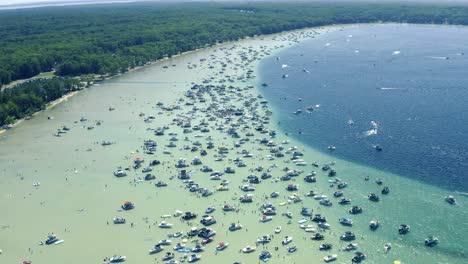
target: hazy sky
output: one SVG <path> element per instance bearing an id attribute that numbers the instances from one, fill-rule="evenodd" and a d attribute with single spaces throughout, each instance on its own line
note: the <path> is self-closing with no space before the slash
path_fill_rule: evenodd
<path id="1" fill-rule="evenodd" d="M 143 1 L 141 0 L 0 0 L 0 7 L 10 5 L 24 5 L 24 4 L 32 6 L 44 6 L 58 4 L 67 4 L 86 3 L 90 4 L 91 3 L 114 2 L 130 2 Z M 363 0 L 370 2 L 380 2 L 384 1 L 391 2 L 389 1 L 404 2 L 433 2 L 437 3 L 450 2 L 455 2 L 462 3 L 460 2 L 468 3 L 468 0 L 405 0 Z M 357 0 L 337 0 L 340 1 L 346 1 L 351 2 Z M 265 1 L 281 1 L 279 0 L 262 0 Z M 195 1 L 193 0 L 177 0 L 180 1 Z M 216 1 L 230 1 L 228 0 L 213 0 Z M 311 1 L 321 1 L 319 0 L 308 0 Z M 142 0 L 145 1 L 152 1 L 150 0 Z M 171 1 L 169 0 L 161 0 L 164 1 Z M 331 2 L 334 0 L 327 0 Z M 159 0 L 152 0 L 157 1 Z M 252 0 L 257 1 L 259 0 Z"/>
<path id="2" fill-rule="evenodd" d="M 71 3 L 84 2 L 88 3 L 105 2 L 132 2 L 132 0 L 80 0 L 0 0 L 0 6 L 4 5 L 8 5 L 29 4 L 33 5 L 37 4 L 44 5 L 56 3 Z"/>

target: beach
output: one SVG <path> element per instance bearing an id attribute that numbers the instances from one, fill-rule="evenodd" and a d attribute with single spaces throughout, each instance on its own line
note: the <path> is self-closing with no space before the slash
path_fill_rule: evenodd
<path id="1" fill-rule="evenodd" d="M 462 206 L 466 198 L 457 196 L 460 205 L 452 206 L 444 201 L 445 190 L 335 158 L 302 144 L 278 129 L 275 112 L 259 92 L 263 82 L 257 78 L 260 60 L 302 41 L 315 38 L 341 27 L 328 27 L 265 36 L 219 45 L 162 61 L 101 83 L 76 94 L 66 102 L 40 112 L 32 119 L 3 133 L 0 142 L 0 206 L 5 209 L 0 218 L 0 261 L 7 263 L 20 263 L 26 259 L 36 263 L 99 263 L 106 257 L 125 255 L 127 263 L 164 263 L 162 257 L 168 252 L 174 252 L 176 260 L 187 261 L 191 253 L 178 253 L 171 248 L 179 242 L 185 244 L 184 248 L 192 248 L 204 238 L 184 235 L 193 227 L 203 227 L 200 221 L 209 205 L 217 209 L 211 214 L 217 222 L 207 227 L 216 231 L 213 242 L 206 244 L 199 263 L 260 263 L 259 255 L 264 249 L 271 253 L 268 263 L 290 262 L 295 263 L 322 263 L 328 254 L 338 254 L 337 263 L 350 263 L 356 251 L 345 251 L 346 244 L 357 243 L 357 249 L 368 257 L 366 263 L 393 263 L 396 259 L 406 263 L 435 263 L 434 258 L 449 263 L 458 263 L 465 253 L 458 248 L 453 249 L 449 231 L 438 232 L 437 225 L 443 225 L 447 218 L 461 230 L 467 230 L 466 224 L 457 220 L 467 215 Z M 339 184 L 348 183 L 342 190 L 354 203 L 341 206 L 333 194 Z M 300 213 L 303 207 L 327 218 L 321 225 Z M 412 214 L 423 216 L 432 203 L 437 204 L 439 216 L 414 220 Z M 161 239 L 171 239 L 172 243 L 159 253 L 147 254 Z M 430 233 L 440 238 L 442 244 L 433 248 L 425 247 L 424 240 Z M 56 245 L 39 245 L 52 232 L 64 243 Z M 407 236 L 398 235 L 398 225 L 409 223 L 413 228 Z M 276 209 L 271 221 L 260 222 L 265 211 L 272 206 Z M 379 220 L 383 225 L 375 233 L 368 228 L 370 220 Z M 337 220 L 345 216 L 354 219 L 353 227 L 341 225 Z M 347 215 L 353 204 L 364 208 L 363 214 Z M 198 214 L 194 220 L 183 220 L 177 211 Z M 339 238 L 347 231 L 355 232 L 357 239 L 348 241 Z M 380 196 L 381 202 L 370 202 L 367 197 L 372 191 Z M 271 243 L 259 244 L 257 239 L 266 235 L 272 236 Z M 319 246 L 325 243 L 334 245 L 330 251 L 320 251 Z M 224 251 L 214 249 L 219 242 L 230 243 Z M 131 210 L 120 209 L 127 200 L 136 206 Z M 240 198 L 252 193 L 252 202 L 241 203 Z M 240 252 L 248 245 L 257 247 L 253 253 Z M 229 231 L 231 223 L 243 225 L 240 230 Z M 126 218 L 125 224 L 113 224 L 113 218 Z M 287 246 L 281 243 L 286 235 L 294 238 Z M 393 247 L 386 255 L 384 251 L 384 243 L 392 243 Z M 385 185 L 392 189 L 388 195 L 382 195 L 381 190 Z M 158 228 L 162 221 L 172 224 L 172 228 Z M 305 175 L 315 178 L 316 182 L 304 182 Z M 316 234 L 322 234 L 325 240 L 310 239 Z M 128 175 L 123 177 L 114 176 L 120 169 Z M 319 203 L 328 198 L 333 205 L 329 206 Z M 148 173 L 154 175 L 154 180 L 143 180 Z M 177 232 L 183 233 L 183 237 L 167 237 Z M 165 187 L 155 187 L 156 182 L 167 183 Z M 287 252 L 292 245 L 297 246 L 297 251 Z M 218 180 L 212 173 L 217 171 L 221 175 Z M 278 192 L 278 197 L 272 199 L 271 192 Z M 419 186 L 412 192 L 406 192 L 413 186 Z M 337 176 L 330 175 L 330 170 L 336 170 Z M 180 179 L 186 172 L 190 179 Z M 243 185 L 254 187 L 255 191 L 250 190 Z M 379 177 L 384 184 L 375 183 Z M 281 233 L 274 232 L 280 225 Z M 236 171 L 230 174 L 228 167 Z"/>

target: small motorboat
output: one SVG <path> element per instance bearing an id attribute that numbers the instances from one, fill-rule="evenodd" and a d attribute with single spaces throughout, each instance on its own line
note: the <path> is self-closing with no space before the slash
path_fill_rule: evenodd
<path id="1" fill-rule="evenodd" d="M 116 224 L 122 224 L 126 223 L 126 220 L 123 218 L 117 218 L 117 217 L 113 219 L 113 223 Z"/>
<path id="2" fill-rule="evenodd" d="M 274 231 L 277 235 L 278 234 L 280 233 L 282 229 L 281 226 L 277 226 Z"/>
<path id="3" fill-rule="evenodd" d="M 345 251 L 351 251 L 357 249 L 357 244 L 355 243 L 349 243 L 351 244 L 347 244 L 344 248 Z"/>
<path id="4" fill-rule="evenodd" d="M 391 243 L 385 243 L 384 246 L 384 253 L 388 253 L 392 247 Z"/>
<path id="5" fill-rule="evenodd" d="M 202 246 L 203 245 L 205 245 L 212 242 L 213 240 L 213 238 L 211 237 L 208 238 L 204 239 L 201 241 Z"/>
<path id="6" fill-rule="evenodd" d="M 269 243 L 271 241 L 271 237 L 269 235 L 265 235 L 261 237 L 260 236 L 257 240 L 257 243 L 266 244 L 264 243 Z"/>
<path id="7" fill-rule="evenodd" d="M 168 237 L 172 238 L 176 238 L 180 237 L 184 235 L 182 231 L 178 231 L 172 234 L 169 234 Z"/>
<path id="8" fill-rule="evenodd" d="M 257 247 L 247 246 L 243 248 L 242 251 L 244 253 L 250 253 L 255 251 L 257 249 L 255 248 Z"/>
<path id="9" fill-rule="evenodd" d="M 282 245 L 286 245 L 290 243 L 291 241 L 292 243 L 293 238 L 289 236 L 285 236 L 285 237 L 282 241 Z"/>
<path id="10" fill-rule="evenodd" d="M 344 195 L 342 194 L 344 194 L 342 190 L 336 190 L 333 194 L 334 197 L 340 197 Z"/>
<path id="11" fill-rule="evenodd" d="M 341 235 L 340 239 L 344 241 L 348 241 L 355 240 L 356 238 L 355 234 L 349 231 L 347 231 L 342 235 Z"/>
<path id="12" fill-rule="evenodd" d="M 209 226 L 216 223 L 217 222 L 215 218 L 212 216 L 208 216 L 210 215 L 203 217 L 200 221 L 200 223 L 206 226 Z"/>
<path id="13" fill-rule="evenodd" d="M 338 203 L 341 205 L 350 204 L 351 202 L 351 200 L 346 198 L 342 198 Z"/>
<path id="14" fill-rule="evenodd" d="M 239 224 L 231 223 L 230 227 L 229 225 L 229 230 L 232 231 L 234 231 L 242 229 L 242 225 L 238 223 Z"/>
<path id="15" fill-rule="evenodd" d="M 293 253 L 293 252 L 297 251 L 297 246 L 293 245 L 295 246 L 288 247 L 288 253 Z"/>
<path id="16" fill-rule="evenodd" d="M 279 192 L 273 192 L 270 194 L 270 198 L 277 198 L 279 196 Z"/>
<path id="17" fill-rule="evenodd" d="M 52 233 L 53 234 L 50 234 L 48 235 L 46 240 L 45 243 L 46 245 L 50 245 L 56 243 L 58 240 L 59 242 L 59 240 L 56 235 Z"/>
<path id="18" fill-rule="evenodd" d="M 353 223 L 351 219 L 345 218 L 344 217 L 339 219 L 340 224 L 347 226 L 352 226 Z"/>
<path id="19" fill-rule="evenodd" d="M 369 224 L 369 228 L 373 231 L 375 231 L 380 226 L 380 222 L 376 220 L 371 220 Z"/>
<path id="20" fill-rule="evenodd" d="M 207 214 L 209 214 L 215 211 L 217 209 L 213 206 L 211 206 L 209 207 L 205 210 L 206 215 Z"/>
<path id="21" fill-rule="evenodd" d="M 104 261 L 104 263 L 115 263 L 124 262 L 126 260 L 126 256 L 123 256 L 115 255 L 111 257 Z"/>
<path id="22" fill-rule="evenodd" d="M 166 187 L 168 184 L 162 181 L 157 181 L 159 182 L 155 183 L 155 186 L 158 187 Z"/>
<path id="23" fill-rule="evenodd" d="M 326 206 L 332 206 L 332 202 L 328 199 L 323 199 L 319 201 L 320 204 Z"/>
<path id="24" fill-rule="evenodd" d="M 154 247 L 149 250 L 149 254 L 153 254 L 158 253 L 164 250 L 163 246 L 162 248 L 160 244 L 156 244 Z"/>
<path id="25" fill-rule="evenodd" d="M 120 207 L 124 210 L 130 210 L 135 208 L 134 204 L 133 203 L 129 201 L 125 201 L 123 205 Z"/>
<path id="26" fill-rule="evenodd" d="M 264 261 L 265 262 L 269 260 L 272 256 L 272 255 L 269 251 L 265 250 L 263 250 L 259 255 L 260 260 Z"/>
<path id="27" fill-rule="evenodd" d="M 381 191 L 382 194 L 385 195 L 389 193 L 390 191 L 391 190 L 387 187 L 383 187 L 383 189 Z"/>
<path id="28" fill-rule="evenodd" d="M 326 263 L 335 261 L 337 259 L 337 255 L 335 254 L 332 254 L 328 255 L 323 258 L 324 262 L 326 262 Z"/>
<path id="29" fill-rule="evenodd" d="M 454 196 L 450 195 L 448 195 L 445 197 L 445 201 L 448 203 L 454 205 L 452 204 L 456 204 L 456 200 L 455 200 Z"/>
<path id="30" fill-rule="evenodd" d="M 361 252 L 356 252 L 353 258 L 352 259 L 352 263 L 360 263 L 367 257 Z"/>
<path id="31" fill-rule="evenodd" d="M 259 221 L 262 222 L 267 222 L 272 220 L 273 218 L 271 216 L 263 215 L 260 219 Z"/>
<path id="32" fill-rule="evenodd" d="M 227 204 L 225 204 L 222 209 L 224 210 L 222 211 L 234 211 L 235 209 L 235 207 L 231 205 Z"/>
<path id="33" fill-rule="evenodd" d="M 326 243 L 321 245 L 320 244 L 319 250 L 324 251 L 332 249 L 332 244 L 328 244 Z"/>
<path id="34" fill-rule="evenodd" d="M 349 213 L 354 214 L 359 214 L 363 212 L 361 211 L 363 211 L 361 207 L 357 206 L 353 206 L 351 209 L 350 211 L 349 209 Z"/>
<path id="35" fill-rule="evenodd" d="M 406 234 L 410 231 L 410 226 L 406 224 L 401 224 L 399 227 L 398 232 L 403 235 Z"/>
<path id="36" fill-rule="evenodd" d="M 325 222 L 319 222 L 317 225 L 321 228 L 325 229 L 329 229 L 331 226 L 331 225 Z"/>
<path id="37" fill-rule="evenodd" d="M 196 262 L 197 261 L 201 259 L 201 255 L 191 254 L 188 259 L 187 261 L 190 263 Z"/>
<path id="38" fill-rule="evenodd" d="M 175 254 L 171 252 L 167 252 L 162 258 L 163 261 L 166 261 L 174 258 L 175 256 Z"/>
<path id="39" fill-rule="evenodd" d="M 374 193 L 371 193 L 368 197 L 369 200 L 374 202 L 378 202 L 380 200 L 379 196 Z"/>
<path id="40" fill-rule="evenodd" d="M 319 233 L 316 233 L 310 237 L 312 238 L 310 239 L 315 240 L 322 240 L 324 239 L 324 235 L 323 235 Z"/>
<path id="41" fill-rule="evenodd" d="M 160 240 L 158 244 L 161 245 L 169 245 L 173 242 L 171 240 L 167 239 L 162 239 L 164 240 Z"/>
<path id="42" fill-rule="evenodd" d="M 185 244 L 181 243 L 177 243 L 173 248 L 173 250 L 177 251 L 180 250 L 184 249 L 185 248 Z"/>
<path id="43" fill-rule="evenodd" d="M 219 251 L 221 251 L 227 248 L 229 244 L 230 243 L 221 242 L 216 246 L 216 250 Z"/>
<path id="44" fill-rule="evenodd" d="M 432 247 L 438 244 L 439 241 L 437 237 L 432 236 L 430 237 L 425 239 L 425 241 L 424 241 L 426 246 L 431 247 Z"/>
<path id="45" fill-rule="evenodd" d="M 191 250 L 191 252 L 197 253 L 195 252 L 200 252 L 204 251 L 204 247 L 200 244 L 196 244 Z"/>
<path id="46" fill-rule="evenodd" d="M 157 225 L 161 228 L 172 228 L 172 224 L 165 222 L 167 221 L 163 221 L 161 222 Z"/>

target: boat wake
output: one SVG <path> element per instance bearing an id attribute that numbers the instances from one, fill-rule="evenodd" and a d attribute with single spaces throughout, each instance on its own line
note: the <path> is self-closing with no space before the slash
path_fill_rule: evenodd
<path id="1" fill-rule="evenodd" d="M 381 90 L 401 90 L 404 88 L 392 87 L 381 87 L 377 89 Z"/>
<path id="2" fill-rule="evenodd" d="M 426 56 L 426 58 L 433 59 L 443 60 L 447 60 L 450 58 L 446 56 Z"/>
<path id="3" fill-rule="evenodd" d="M 369 130 L 364 132 L 365 137 L 366 136 L 370 136 L 377 135 L 378 133 L 378 125 L 375 121 L 371 121 L 372 129 Z"/>

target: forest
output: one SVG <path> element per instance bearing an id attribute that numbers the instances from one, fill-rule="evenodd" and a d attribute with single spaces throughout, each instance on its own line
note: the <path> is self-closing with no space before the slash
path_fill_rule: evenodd
<path id="1" fill-rule="evenodd" d="M 77 89 L 76 77 L 92 74 L 108 76 L 125 72 L 133 68 L 165 57 L 169 57 L 183 52 L 245 37 L 297 29 L 335 24 L 389 22 L 468 25 L 468 6 L 408 4 L 330 3 L 228 3 L 149 3 L 115 4 L 40 8 L 0 11 L 0 89 L 0 125 L 5 125 L 41 109 L 49 102 L 71 90 Z M 51 70 L 57 77 L 51 78 L 40 78 L 4 89 L 5 85 L 17 80 L 26 79 Z"/>

